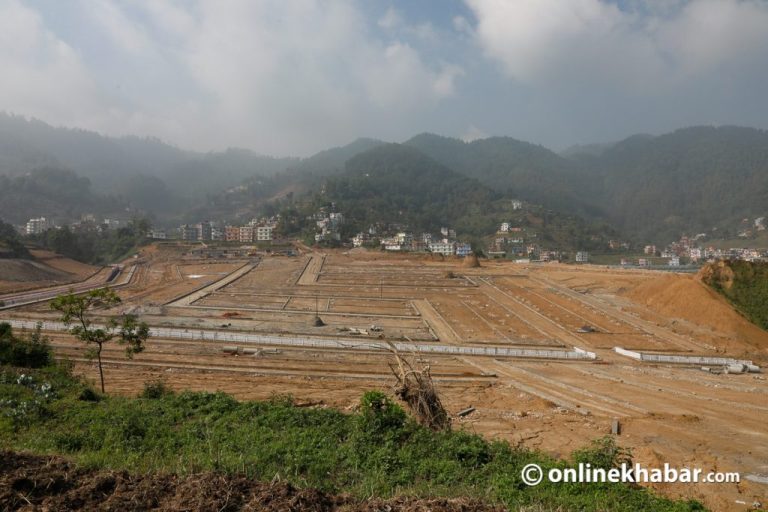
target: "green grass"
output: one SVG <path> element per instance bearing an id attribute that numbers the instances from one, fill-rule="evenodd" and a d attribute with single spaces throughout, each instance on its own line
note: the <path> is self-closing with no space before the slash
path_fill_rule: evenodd
<path id="1" fill-rule="evenodd" d="M 0 368 L 0 447 L 42 454 L 62 454 L 87 467 L 186 474 L 208 470 L 242 474 L 267 482 L 277 477 L 303 487 L 314 487 L 334 493 L 349 493 L 358 497 L 405 495 L 432 496 L 469 496 L 506 504 L 511 508 L 533 505 L 562 510 L 674 511 L 701 510 L 699 503 L 665 500 L 645 490 L 620 484 L 548 484 L 528 488 L 521 480 L 520 471 L 527 463 L 538 462 L 546 468 L 566 466 L 569 462 L 555 460 L 543 454 L 460 431 L 435 433 L 418 426 L 395 404 L 379 392 L 366 393 L 361 401 L 360 413 L 346 414 L 330 409 L 295 408 L 289 396 L 261 402 L 240 402 L 223 393 L 171 393 L 159 383 L 150 383 L 142 395 L 150 398 L 99 397 L 59 365 L 33 371 L 4 366 Z M 608 438 L 574 455 L 575 460 L 610 466 L 625 454 Z"/>
<path id="2" fill-rule="evenodd" d="M 768 262 L 750 262 L 739 260 L 733 260 L 710 266 L 712 272 L 705 275 L 704 282 L 726 298 L 741 313 L 752 322 L 768 331 Z"/>

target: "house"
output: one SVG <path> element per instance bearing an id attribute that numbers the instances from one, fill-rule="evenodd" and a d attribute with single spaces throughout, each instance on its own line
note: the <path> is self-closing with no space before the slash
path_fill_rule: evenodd
<path id="1" fill-rule="evenodd" d="M 455 254 L 455 242 L 449 242 L 446 238 L 440 241 L 429 243 L 429 250 L 433 253 L 445 255 L 451 255 Z"/>
<path id="2" fill-rule="evenodd" d="M 239 242 L 240 238 L 240 226 L 231 226 L 229 225 L 225 227 L 225 240 L 229 242 Z"/>
<path id="3" fill-rule="evenodd" d="M 578 263 L 588 263 L 589 261 L 589 253 L 585 251 L 578 251 L 575 256 L 575 261 Z"/>
<path id="4" fill-rule="evenodd" d="M 650 265 L 650 259 L 644 258 L 639 258 L 638 261 L 638 266 L 643 267 L 649 267 Z"/>
<path id="5" fill-rule="evenodd" d="M 197 231 L 197 240 L 206 241 L 212 239 L 212 227 L 209 221 L 205 221 L 198 223 L 195 227 Z"/>
<path id="6" fill-rule="evenodd" d="M 254 240 L 254 230 L 252 226 L 241 226 L 239 229 L 239 243 L 252 243 Z"/>
<path id="7" fill-rule="evenodd" d="M 52 227 L 48 220 L 44 217 L 30 219 L 26 224 L 25 229 L 27 235 L 40 234 L 47 230 L 50 227 Z"/>
<path id="8" fill-rule="evenodd" d="M 366 243 L 368 239 L 368 235 L 365 233 L 361 232 L 359 233 L 353 237 L 352 242 L 354 247 L 361 247 Z"/>
<path id="9" fill-rule="evenodd" d="M 505 222 L 501 224 L 500 228 L 500 232 L 505 232 L 503 233 L 509 232 L 510 228 L 510 224 L 507 222 Z"/>
<path id="10" fill-rule="evenodd" d="M 668 266 L 673 267 L 679 267 L 680 265 L 680 258 L 677 256 L 673 256 L 675 257 L 671 257 L 668 262 Z"/>
<path id="11" fill-rule="evenodd" d="M 522 201 L 518 200 L 513 200 L 512 199 L 511 204 L 513 210 L 518 210 L 522 209 L 523 203 Z"/>
<path id="12" fill-rule="evenodd" d="M 152 239 L 163 240 L 167 239 L 167 233 L 163 230 L 158 229 L 154 229 L 150 231 L 149 232 L 147 236 Z"/>
<path id="13" fill-rule="evenodd" d="M 269 226 L 260 226 L 256 228 L 256 241 L 271 241 L 273 238 L 273 227 Z"/>
<path id="14" fill-rule="evenodd" d="M 179 227 L 180 238 L 185 241 L 194 241 L 198 239 L 198 231 L 196 227 L 185 224 Z"/>
<path id="15" fill-rule="evenodd" d="M 455 253 L 457 256 L 464 257 L 472 254 L 472 249 L 471 244 L 467 243 L 456 243 L 455 249 Z"/>
<path id="16" fill-rule="evenodd" d="M 656 251 L 656 246 L 654 245 L 646 245 L 644 248 L 644 254 L 649 255 L 655 255 Z"/>

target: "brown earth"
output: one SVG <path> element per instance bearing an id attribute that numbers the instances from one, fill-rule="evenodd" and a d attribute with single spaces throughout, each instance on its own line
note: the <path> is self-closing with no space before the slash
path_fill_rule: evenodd
<path id="1" fill-rule="evenodd" d="M 159 474 L 139 475 L 124 472 L 87 470 L 75 466 L 63 458 L 30 455 L 6 451 L 0 453 L 0 511 L 83 511 L 107 510 L 208 511 L 323 512 L 327 511 L 352 512 L 478 512 L 503 511 L 503 508 L 465 499 L 430 499 L 400 498 L 360 501 L 344 495 L 331 495 L 315 489 L 298 489 L 284 482 L 267 483 L 254 481 L 244 476 L 229 476 L 213 473 L 206 473 L 184 476 Z"/>
<path id="2" fill-rule="evenodd" d="M 34 259 L 29 260 L 23 259 L 0 259 L 0 293 L 17 292 L 84 280 L 99 270 L 100 268 L 63 257 L 50 251 L 38 250 L 32 250 L 31 253 Z"/>
<path id="3" fill-rule="evenodd" d="M 695 275 L 669 274 L 648 280 L 627 291 L 623 295 L 665 316 L 683 319 L 701 326 L 709 327 L 713 331 L 723 335 L 720 348 L 733 351 L 743 350 L 744 344 L 763 350 L 768 346 L 768 333 L 750 322 L 740 314 L 721 296 L 701 282 Z"/>
<path id="4" fill-rule="evenodd" d="M 197 328 L 297 336 L 330 336 L 353 344 L 382 339 L 473 346 L 502 346 L 536 348 L 582 348 L 597 353 L 597 362 L 577 362 L 423 355 L 437 379 L 443 401 L 452 414 L 472 405 L 477 410 L 455 424 L 490 438 L 502 439 L 562 457 L 609 432 L 613 418 L 621 421 L 620 444 L 633 449 L 637 461 L 653 466 L 661 461 L 713 470 L 741 471 L 742 484 L 653 485 L 656 490 L 673 498 L 694 498 L 717 510 L 740 510 L 739 501 L 766 501 L 766 486 L 743 477 L 768 473 L 768 382 L 764 375 L 721 375 L 702 371 L 698 366 L 644 364 L 615 354 L 613 347 L 682 355 L 726 356 L 750 359 L 763 366 L 768 359 L 768 335 L 737 314 L 726 301 L 690 276 L 656 271 L 553 264 L 538 265 L 484 260 L 481 268 L 466 268 L 459 259 L 372 251 L 306 251 L 300 257 L 263 257 L 245 261 L 190 258 L 183 246 L 165 245 L 143 248 L 134 280 L 119 291 L 126 308 L 139 308 L 149 325 L 179 328 Z M 147 381 L 162 376 L 171 388 L 230 392 L 239 399 L 264 399 L 273 394 L 291 393 L 297 401 L 347 409 L 354 406 L 363 392 L 372 389 L 389 390 L 393 384 L 387 354 L 345 350 L 269 349 L 254 357 L 223 354 L 223 343 L 152 338 L 146 352 L 127 362 L 118 345 L 105 350 L 107 391 L 135 396 Z M 52 342 L 57 353 L 77 360 L 77 371 L 94 380 L 97 369 L 84 361 L 81 344 L 58 333 Z M 186 305 L 178 305 L 179 297 L 214 283 L 247 263 L 256 264 L 250 271 Z M 6 315 L 30 320 L 53 318 L 45 305 L 14 310 Z M 311 322 L 317 310 L 326 326 L 314 327 Z M 578 332 L 583 325 L 593 326 L 595 332 Z M 350 328 L 369 332 L 351 337 Z"/>

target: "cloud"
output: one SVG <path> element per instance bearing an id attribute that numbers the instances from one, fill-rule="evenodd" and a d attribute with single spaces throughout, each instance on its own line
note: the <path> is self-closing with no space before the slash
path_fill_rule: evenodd
<path id="1" fill-rule="evenodd" d="M 623 11 L 617 4 L 600 0 L 466 0 L 477 20 L 476 40 L 487 56 L 499 63 L 506 75 L 522 83 L 540 85 L 559 80 L 569 81 L 575 87 L 619 87 L 645 93 L 683 83 L 688 86 L 693 80 L 722 66 L 728 66 L 739 60 L 750 66 L 757 54 L 768 48 L 768 3 L 759 1 L 707 0 L 656 2 L 629 2 Z"/>
<path id="2" fill-rule="evenodd" d="M 45 118 L 55 123 L 72 123 L 101 116 L 100 111 L 102 96 L 76 51 L 65 42 L 46 29 L 39 15 L 16 0 L 1 0 L 0 5 L 0 67 L 2 74 L 0 81 L 0 108 Z"/>

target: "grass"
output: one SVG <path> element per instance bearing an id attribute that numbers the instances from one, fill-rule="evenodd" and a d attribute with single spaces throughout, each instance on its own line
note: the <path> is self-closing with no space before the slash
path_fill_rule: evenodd
<path id="1" fill-rule="evenodd" d="M 768 262 L 751 262 L 740 260 L 732 260 L 709 266 L 710 272 L 705 275 L 704 282 L 721 294 L 740 312 L 752 322 L 763 329 L 768 330 L 768 278 Z"/>
<path id="2" fill-rule="evenodd" d="M 87 467 L 184 474 L 208 471 L 243 474 L 267 482 L 279 477 L 301 487 L 313 487 L 336 493 L 349 493 L 358 497 L 405 495 L 454 497 L 467 495 L 515 508 L 535 506 L 565 510 L 669 511 L 702 510 L 700 503 L 663 499 L 646 490 L 621 484 L 543 484 L 530 488 L 521 481 L 520 471 L 527 463 L 538 462 L 545 468 L 564 467 L 573 462 L 555 460 L 541 453 L 460 431 L 435 433 L 415 424 L 399 406 L 378 391 L 364 394 L 359 412 L 347 415 L 332 409 L 295 408 L 290 397 L 277 396 L 270 400 L 240 402 L 223 393 L 171 392 L 159 382 L 149 383 L 139 398 L 99 396 L 59 364 L 36 370 L 0 366 L 0 447 L 42 454 L 62 454 Z M 627 454 L 608 437 L 573 455 L 573 461 L 590 461 L 595 465 L 611 465 Z"/>

